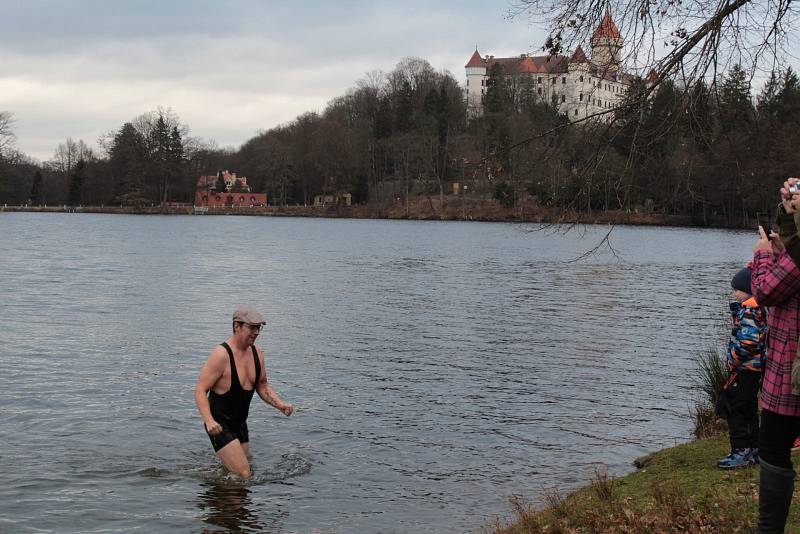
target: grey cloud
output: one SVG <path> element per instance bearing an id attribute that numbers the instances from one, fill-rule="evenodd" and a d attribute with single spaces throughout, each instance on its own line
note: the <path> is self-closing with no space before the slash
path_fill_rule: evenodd
<path id="1" fill-rule="evenodd" d="M 132 0 L 123 2 L 32 0 L 14 3 L 0 0 L 5 20 L 16 21 L 0 34 L 0 107 L 16 113 L 19 149 L 44 159 L 67 134 L 93 144 L 98 134 L 119 128 L 124 121 L 160 106 L 170 106 L 192 128 L 194 134 L 237 146 L 256 132 L 290 120 L 304 111 L 321 111 L 327 102 L 355 85 L 356 81 L 374 69 L 389 71 L 405 56 L 425 57 L 437 70 L 448 70 L 460 81 L 464 75 L 463 67 L 477 43 L 483 53 L 514 54 L 530 51 L 534 33 L 525 23 L 510 24 L 503 19 L 504 4 L 488 0 L 432 4 L 424 2 L 392 3 L 345 2 L 169 1 Z"/>

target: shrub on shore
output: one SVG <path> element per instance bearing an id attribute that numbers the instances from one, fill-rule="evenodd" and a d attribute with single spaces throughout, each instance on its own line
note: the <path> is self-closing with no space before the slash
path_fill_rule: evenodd
<path id="1" fill-rule="evenodd" d="M 694 436 L 699 439 L 713 436 L 728 432 L 727 423 L 716 415 L 715 408 L 721 391 L 727 379 L 727 372 L 723 355 L 716 349 L 712 347 L 699 355 L 697 367 L 695 371 L 695 387 L 701 392 L 702 396 L 693 409 L 692 414 L 695 423 Z"/>

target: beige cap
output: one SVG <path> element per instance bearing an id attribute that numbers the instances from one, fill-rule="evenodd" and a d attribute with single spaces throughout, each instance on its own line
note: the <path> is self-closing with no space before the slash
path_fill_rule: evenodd
<path id="1" fill-rule="evenodd" d="M 252 306 L 238 306 L 233 313 L 233 322 L 241 322 L 252 325 L 262 325 L 266 324 L 261 314 Z"/>

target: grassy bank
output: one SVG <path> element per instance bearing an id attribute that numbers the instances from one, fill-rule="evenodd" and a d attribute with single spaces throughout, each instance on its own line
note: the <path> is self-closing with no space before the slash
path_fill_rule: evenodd
<path id="1" fill-rule="evenodd" d="M 728 471 L 717 468 L 714 462 L 728 453 L 728 440 L 725 434 L 662 450 L 647 457 L 642 468 L 624 477 L 611 479 L 598 472 L 590 485 L 565 497 L 551 494 L 539 505 L 511 499 L 516 518 L 514 524 L 495 524 L 489 530 L 495 534 L 564 533 L 717 533 L 722 534 L 755 532 L 758 506 L 758 467 Z M 800 534 L 800 503 L 797 498 L 800 488 L 799 483 L 786 532 Z M 796 454 L 793 462 L 800 461 Z"/>

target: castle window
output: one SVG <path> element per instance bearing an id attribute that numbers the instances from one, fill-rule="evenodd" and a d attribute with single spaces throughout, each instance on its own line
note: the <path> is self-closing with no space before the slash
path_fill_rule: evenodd
<path id="1" fill-rule="evenodd" d="M 583 100 L 583 96 L 585 96 L 581 93 L 580 95 L 579 93 L 579 101 L 582 102 Z"/>
<path id="2" fill-rule="evenodd" d="M 551 84 L 555 84 L 556 82 L 556 78 L 554 77 L 552 78 L 551 79 Z"/>
<path id="3" fill-rule="evenodd" d="M 584 81 L 584 78 L 582 74 L 579 78 L 579 81 L 582 82 Z"/>
<path id="4" fill-rule="evenodd" d="M 537 82 L 539 84 L 543 83 L 542 82 L 542 78 L 540 77 L 538 77 Z"/>
<path id="5" fill-rule="evenodd" d="M 467 79 L 466 84 L 468 88 L 469 85 L 469 79 Z"/>
<path id="6" fill-rule="evenodd" d="M 541 88 L 537 88 L 537 92 L 540 96 L 542 94 L 542 90 Z"/>
<path id="7" fill-rule="evenodd" d="M 566 77 L 562 77 L 562 84 L 566 84 Z"/>
<path id="8" fill-rule="evenodd" d="M 575 109 L 574 111 L 574 115 L 577 116 L 578 114 L 578 109 Z"/>
<path id="9" fill-rule="evenodd" d="M 561 96 L 561 102 L 564 103 L 565 101 L 565 96 L 563 93 Z"/>

